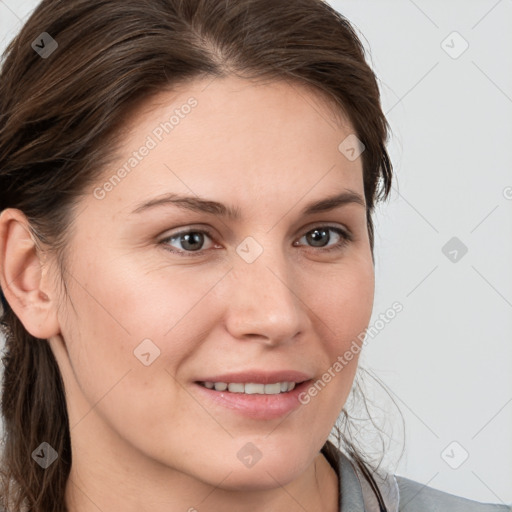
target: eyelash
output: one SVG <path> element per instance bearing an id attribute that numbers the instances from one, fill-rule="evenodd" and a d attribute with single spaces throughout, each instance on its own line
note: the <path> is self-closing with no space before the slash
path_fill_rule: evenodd
<path id="1" fill-rule="evenodd" d="M 208 235 L 213 240 L 212 232 L 205 228 L 202 229 L 190 229 L 171 234 L 160 242 L 165 249 L 174 254 L 185 257 L 192 257 L 204 255 L 205 250 L 193 251 L 183 251 L 171 249 L 167 242 L 173 239 L 179 239 L 181 236 L 193 233 L 199 233 Z M 341 237 L 340 241 L 329 247 L 325 248 L 319 247 L 318 250 L 324 253 L 330 252 L 334 250 L 341 250 L 346 247 L 349 243 L 353 241 L 353 237 L 351 233 L 336 226 L 320 225 L 309 230 L 303 235 L 300 238 L 316 230 L 322 230 L 322 229 L 334 231 Z M 310 246 L 312 249 L 316 249 L 314 247 Z"/>

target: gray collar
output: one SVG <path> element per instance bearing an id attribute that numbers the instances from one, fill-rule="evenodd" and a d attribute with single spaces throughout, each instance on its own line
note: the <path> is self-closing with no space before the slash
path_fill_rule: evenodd
<path id="1" fill-rule="evenodd" d="M 340 500 L 339 502 L 340 512 L 380 512 L 378 501 L 374 492 L 361 471 L 345 454 L 339 451 L 339 459 L 340 489 Z M 388 512 L 398 512 L 399 494 L 398 486 L 394 475 L 388 474 L 383 475 L 373 472 L 372 474 L 381 493 Z"/>

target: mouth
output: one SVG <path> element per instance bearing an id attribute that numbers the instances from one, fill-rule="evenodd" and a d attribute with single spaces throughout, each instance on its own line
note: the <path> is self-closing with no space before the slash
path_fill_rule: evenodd
<path id="1" fill-rule="evenodd" d="M 193 388 L 199 397 L 218 410 L 220 415 L 225 416 L 234 413 L 253 420 L 269 420 L 279 418 L 290 413 L 302 405 L 299 399 L 300 394 L 307 390 L 314 379 L 310 379 L 299 382 L 285 381 L 264 384 L 260 383 L 233 383 L 202 381 L 195 381 Z"/>
<path id="2" fill-rule="evenodd" d="M 297 382 L 293 381 L 285 381 L 265 384 L 259 383 L 230 383 L 222 382 L 196 381 L 197 384 L 207 389 L 216 391 L 250 395 L 256 394 L 261 395 L 276 395 L 290 392 L 296 388 L 294 387 L 301 385 L 304 381 Z"/>

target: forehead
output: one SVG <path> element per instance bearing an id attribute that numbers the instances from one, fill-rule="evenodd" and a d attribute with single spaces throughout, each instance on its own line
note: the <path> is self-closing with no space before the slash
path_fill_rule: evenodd
<path id="1" fill-rule="evenodd" d="M 207 197 L 223 195 L 225 199 L 242 193 L 271 201 L 288 196 L 298 199 L 316 189 L 319 193 L 348 188 L 363 192 L 362 161 L 348 159 L 340 149 L 343 140 L 355 134 L 351 124 L 325 97 L 310 87 L 285 81 L 256 83 L 235 77 L 211 78 L 194 81 L 170 91 L 162 91 L 139 105 L 129 118 L 117 150 L 117 159 L 106 171 L 100 183 L 115 182 L 109 189 L 108 199 L 117 201 L 120 207 L 166 192 L 191 193 Z M 124 169 L 120 180 L 113 175 Z"/>

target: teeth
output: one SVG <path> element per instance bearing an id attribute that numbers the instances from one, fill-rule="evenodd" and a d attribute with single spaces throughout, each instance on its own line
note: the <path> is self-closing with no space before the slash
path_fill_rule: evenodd
<path id="1" fill-rule="evenodd" d="M 242 393 L 244 392 L 244 384 L 238 383 L 230 383 L 228 386 L 228 388 L 229 392 Z"/>
<path id="2" fill-rule="evenodd" d="M 265 384 L 264 389 L 265 394 L 277 394 L 281 392 L 281 387 L 280 383 L 277 383 L 273 384 Z"/>
<path id="3" fill-rule="evenodd" d="M 245 394 L 264 394 L 265 392 L 265 385 L 263 384 L 251 383 L 246 383 L 245 386 Z"/>
<path id="4" fill-rule="evenodd" d="M 293 382 L 280 382 L 271 384 L 249 383 L 229 383 L 229 384 L 222 382 L 203 382 L 202 385 L 209 389 L 214 389 L 217 391 L 228 391 L 233 393 L 256 394 L 269 394 L 269 395 L 282 393 L 290 391 L 294 389 L 297 383 Z"/>

